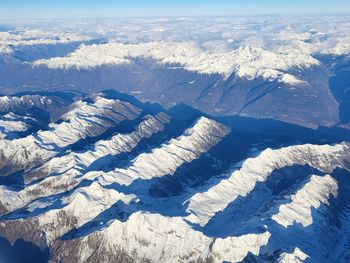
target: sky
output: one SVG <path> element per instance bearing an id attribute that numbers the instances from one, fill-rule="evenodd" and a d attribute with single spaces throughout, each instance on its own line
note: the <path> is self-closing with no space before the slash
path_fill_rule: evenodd
<path id="1" fill-rule="evenodd" d="M 51 18 L 92 17 L 143 17 L 152 16 L 156 17 L 167 16 L 218 16 L 241 15 L 288 14 L 350 14 L 350 0 L 177 0 L 173 1 L 169 0 L 0 0 L 0 19 Z"/>

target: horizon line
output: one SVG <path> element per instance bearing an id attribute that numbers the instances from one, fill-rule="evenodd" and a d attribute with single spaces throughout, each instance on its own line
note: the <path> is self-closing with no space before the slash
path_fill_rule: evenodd
<path id="1" fill-rule="evenodd" d="M 33 17 L 11 18 L 0 18 L 0 21 L 11 21 L 17 20 L 15 21 L 28 20 L 55 20 L 55 19 L 59 20 L 80 19 L 129 19 L 158 18 L 218 18 L 241 17 L 276 17 L 283 16 L 296 17 L 301 16 L 299 17 L 312 16 L 350 16 L 350 12 L 315 12 L 310 13 L 262 13 L 250 14 L 252 13 L 232 14 L 230 15 L 226 14 L 222 15 L 218 14 L 214 15 L 215 14 L 205 14 L 201 15 L 197 14 L 191 15 L 163 15 L 165 16 L 159 15 L 147 15 L 125 16 L 120 15 L 116 16 L 76 16 L 58 17 L 60 16 L 54 17 Z"/>

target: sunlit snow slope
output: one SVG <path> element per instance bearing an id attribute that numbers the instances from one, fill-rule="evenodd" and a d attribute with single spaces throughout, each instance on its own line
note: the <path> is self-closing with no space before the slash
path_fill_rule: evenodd
<path id="1" fill-rule="evenodd" d="M 80 95 L 54 111 L 48 102 L 41 108 L 49 114 L 49 121 L 38 129 L 0 139 L 0 236 L 15 250 L 17 242 L 25 242 L 42 253 L 44 257 L 52 262 L 252 262 L 346 262 L 349 258 L 349 237 L 350 144 L 346 142 L 293 143 L 283 138 L 271 140 L 256 137 L 256 130 L 242 132 L 239 127 L 219 120 L 186 106 L 166 110 L 155 104 L 141 102 L 132 97 L 111 91 L 104 91 L 90 96 Z M 7 97 L 0 106 L 5 108 L 0 124 L 3 130 L 25 132 L 28 123 L 37 127 L 36 120 L 26 122 L 30 117 L 17 117 L 15 109 L 19 107 L 31 107 L 20 99 Z M 260 136 L 265 136 L 261 129 Z"/>

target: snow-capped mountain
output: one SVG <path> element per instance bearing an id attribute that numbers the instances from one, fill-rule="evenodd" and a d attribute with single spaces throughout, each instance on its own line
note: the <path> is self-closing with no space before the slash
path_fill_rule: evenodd
<path id="1" fill-rule="evenodd" d="M 350 262 L 350 45 L 349 15 L 334 16 L 207 17 L 56 20 L 0 22 L 0 262 L 28 263 L 57 262 L 201 262 Z"/>
<path id="2" fill-rule="evenodd" d="M 288 133 L 295 129 L 295 138 L 285 139 L 286 132 L 280 127 L 271 140 L 264 139 L 269 133 L 260 125 L 260 139 L 256 135 L 256 129 L 247 121 L 229 122 L 206 115 L 187 106 L 177 106 L 168 111 L 156 104 L 144 104 L 132 97 L 111 91 L 106 91 L 81 98 L 81 94 L 59 111 L 61 115 L 46 126 L 29 134 L 1 140 L 2 161 L 0 187 L 0 235 L 4 251 L 21 249 L 23 254 L 36 253 L 37 262 L 156 262 L 248 262 L 252 261 L 301 262 L 348 262 L 349 211 L 350 145 L 322 132 L 316 136 L 316 131 L 305 131 L 304 142 L 295 143 L 299 127 L 289 127 Z M 312 138 L 320 138 L 318 142 L 306 143 L 308 132 L 313 132 Z M 16 120 L 15 103 L 6 113 Z M 21 106 L 30 108 L 32 104 Z M 246 131 L 247 124 L 251 131 Z"/>
<path id="3" fill-rule="evenodd" d="M 56 89 L 72 89 L 82 91 L 95 91 L 105 87 L 110 87 L 137 97 L 143 101 L 152 101 L 160 103 L 164 107 L 169 108 L 177 104 L 184 103 L 216 116 L 246 116 L 255 118 L 274 119 L 313 128 L 321 126 L 330 127 L 349 122 L 343 119 L 339 103 L 343 104 L 344 96 L 335 91 L 341 80 L 334 79 L 334 85 L 329 84 L 330 77 L 337 72 L 325 61 L 330 57 L 336 58 L 336 55 L 325 55 L 313 52 L 304 47 L 284 46 L 278 49 L 272 50 L 256 45 L 243 44 L 223 52 L 208 50 L 190 43 L 160 41 L 134 44 L 114 42 L 100 44 L 84 43 L 77 47 L 64 48 L 60 51 L 42 51 L 42 46 L 35 48 L 29 53 L 37 58 L 28 58 L 23 50 L 11 55 L 3 55 L 3 61 L 0 66 L 7 74 L 0 81 L 0 86 L 8 87 L 9 83 L 18 91 L 22 91 L 24 86 L 49 90 Z M 15 79 L 10 76 L 15 69 L 17 73 Z M 341 69 L 346 70 L 347 66 Z"/>
<path id="4" fill-rule="evenodd" d="M 37 124 L 35 119 L 34 118 L 30 116 L 26 116 L 22 117 L 13 113 L 9 113 L 11 114 L 6 114 L 0 117 L 0 136 L 1 138 L 8 137 L 13 137 L 17 135 L 19 133 L 27 131 L 32 127 L 33 127 Z"/>
<path id="5" fill-rule="evenodd" d="M 58 123 L 51 123 L 45 130 L 41 130 L 26 137 L 13 140 L 1 140 L 0 145 L 1 150 L 0 155 L 3 162 L 0 168 L 1 172 L 5 175 L 24 169 L 32 168 L 53 157 L 62 151 L 68 146 L 88 137 L 94 137 L 99 135 L 114 125 L 126 119 L 131 119 L 136 118 L 140 110 L 137 108 L 116 100 L 110 100 L 97 96 L 92 102 L 78 101 L 72 105 L 72 109 L 63 115 Z"/>
<path id="6" fill-rule="evenodd" d="M 241 116 L 265 119 L 272 119 L 313 128 L 332 127 L 336 126 L 349 129 L 348 77 L 349 67 L 349 25 L 347 16 L 321 16 L 316 19 L 309 17 L 280 17 L 252 18 L 169 19 L 101 20 L 97 23 L 92 21 L 61 21 L 58 26 L 53 20 L 39 25 L 35 24 L 18 23 L 4 26 L 0 33 L 0 70 L 2 74 L 0 81 L 1 92 L 9 95 L 26 90 L 76 90 L 87 93 L 104 89 L 108 87 L 135 96 L 143 101 L 152 101 L 160 103 L 165 109 L 183 103 L 215 116 Z"/>
<path id="7" fill-rule="evenodd" d="M 50 118 L 55 118 L 55 115 L 59 114 L 60 111 L 73 101 L 69 98 L 50 94 L 18 94 L 14 96 L 0 96 L 0 137 L 2 138 L 13 139 L 17 137 L 22 137 L 31 133 L 45 126 L 50 122 Z"/>
<path id="8" fill-rule="evenodd" d="M 67 106 L 67 101 L 62 99 L 63 98 L 38 95 L 30 95 L 8 96 L 0 96 L 0 112 L 3 113 L 11 112 L 12 113 L 22 113 L 30 109 L 34 108 L 42 110 L 49 112 L 53 112 L 53 111 L 63 107 Z"/>
<path id="9" fill-rule="evenodd" d="M 287 84 L 296 85 L 304 83 L 298 77 L 284 72 L 292 68 L 301 69 L 308 68 L 319 65 L 321 63 L 311 56 L 306 54 L 300 54 L 298 50 L 289 50 L 288 53 L 272 52 L 266 50 L 258 46 L 244 46 L 230 52 L 222 53 L 204 52 L 192 45 L 183 43 L 151 43 L 127 45 L 120 43 L 112 43 L 88 46 L 82 44 L 77 50 L 66 57 L 45 59 L 33 62 L 34 66 L 44 65 L 50 68 L 57 69 L 67 69 L 72 67 L 78 69 L 87 69 L 105 65 L 120 65 L 133 63 L 133 59 L 140 57 L 155 59 L 158 63 L 168 65 L 176 64 L 190 71 L 206 74 L 221 74 L 227 79 L 234 72 L 236 77 L 252 79 L 261 77 L 266 80 L 275 80 Z"/>

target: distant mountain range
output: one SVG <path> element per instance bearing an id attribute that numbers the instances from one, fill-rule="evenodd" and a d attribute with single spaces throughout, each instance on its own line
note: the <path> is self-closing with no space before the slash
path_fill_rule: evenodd
<path id="1" fill-rule="evenodd" d="M 69 89 L 84 92 L 93 92 L 107 88 L 113 88 L 130 94 L 144 101 L 157 102 L 168 108 L 180 103 L 184 103 L 212 115 L 219 116 L 243 116 L 266 119 L 275 119 L 312 128 L 320 126 L 349 128 L 349 94 L 348 90 L 350 58 L 330 55 L 314 56 L 297 49 L 289 49 L 277 52 L 272 52 L 258 46 L 245 46 L 226 53 L 205 52 L 188 44 L 162 42 L 133 45 L 127 45 L 118 43 L 83 45 L 67 56 L 36 60 L 28 63 L 26 56 L 20 53 L 5 53 L 1 56 L 0 67 L 3 76 L 0 80 L 3 92 L 11 94 L 25 90 L 56 90 Z M 40 47 L 32 47 L 34 56 L 36 52 L 51 52 Z"/>

